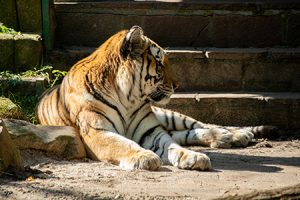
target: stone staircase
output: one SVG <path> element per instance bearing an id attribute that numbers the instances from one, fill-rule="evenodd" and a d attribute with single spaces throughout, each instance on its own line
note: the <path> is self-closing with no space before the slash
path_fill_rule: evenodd
<path id="1" fill-rule="evenodd" d="M 208 123 L 237 126 L 268 124 L 286 128 L 300 128 L 300 2 L 296 1 L 243 1 L 239 0 L 229 1 L 195 1 L 191 0 L 175 1 L 112 1 L 56 0 L 55 5 L 57 24 L 56 44 L 57 48 L 47 54 L 47 62 L 59 69 L 68 70 L 75 62 L 89 54 L 109 37 L 120 30 L 129 28 L 133 25 L 140 25 L 148 36 L 162 46 L 166 48 L 169 53 L 170 61 L 181 84 L 177 92 L 173 97 L 168 107 Z"/>
<path id="2" fill-rule="evenodd" d="M 29 1 L 31 2 L 21 1 L 8 0 L 6 1 L 2 1 L 0 5 L 0 25 L 3 24 L 8 27 L 14 29 L 17 33 L 0 33 L 0 71 L 4 71 L 7 70 L 17 72 L 24 71 L 35 68 L 39 68 L 42 62 L 43 51 L 42 36 L 42 24 L 41 1 Z"/>

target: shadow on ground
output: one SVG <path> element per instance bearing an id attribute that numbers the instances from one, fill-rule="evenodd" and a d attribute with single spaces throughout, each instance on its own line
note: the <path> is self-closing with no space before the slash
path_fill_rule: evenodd
<path id="1" fill-rule="evenodd" d="M 273 173 L 281 171 L 283 169 L 277 165 L 300 167 L 300 157 L 276 157 L 260 156 L 246 155 L 218 152 L 208 152 L 207 150 L 206 154 L 211 158 L 212 164 L 214 169 L 218 171 L 226 170 L 245 171 L 264 172 L 268 172 Z"/>

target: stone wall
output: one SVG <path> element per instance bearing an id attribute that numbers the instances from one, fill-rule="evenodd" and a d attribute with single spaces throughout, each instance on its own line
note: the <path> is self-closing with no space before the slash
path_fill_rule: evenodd
<path id="1" fill-rule="evenodd" d="M 47 19 L 48 25 L 53 27 L 55 27 L 53 23 L 54 18 L 50 16 L 51 11 L 49 16 L 43 17 L 42 6 L 46 1 L 38 0 L 0 0 L 0 23 L 10 28 L 13 28 L 17 33 L 10 34 L 6 33 L 0 33 L 0 71 L 8 70 L 13 71 L 24 71 L 35 68 L 39 68 L 42 64 L 43 50 L 43 44 L 42 37 L 46 41 L 45 34 L 45 23 L 43 27 L 43 20 Z M 53 0 L 49 0 L 47 13 L 53 6 Z M 53 31 L 49 33 L 52 37 Z M 48 29 L 52 29 L 49 26 Z"/>
<path id="2" fill-rule="evenodd" d="M 0 21 L 8 27 L 14 28 L 16 31 L 29 32 L 33 32 L 41 34 L 42 32 L 42 17 L 41 4 L 41 0 L 2 0 L 0 4 Z"/>

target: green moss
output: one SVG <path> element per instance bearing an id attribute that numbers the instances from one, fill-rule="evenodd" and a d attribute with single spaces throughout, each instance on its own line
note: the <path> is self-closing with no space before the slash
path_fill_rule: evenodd
<path id="1" fill-rule="evenodd" d="M 75 138 L 68 136 L 60 136 L 59 139 L 63 141 L 67 141 L 67 143 L 63 152 L 62 155 L 65 158 L 69 158 L 75 155 L 73 155 L 75 148 L 75 143 L 74 145 Z"/>
<path id="2" fill-rule="evenodd" d="M 13 126 L 5 125 L 8 127 L 6 127 L 12 138 L 13 138 L 23 135 L 29 136 L 33 138 L 37 138 L 36 137 L 35 133 L 27 129 L 22 126 L 14 124 Z"/>
<path id="3" fill-rule="evenodd" d="M 13 103 L 10 99 L 6 98 L 0 97 L 0 118 L 11 118 L 20 119 L 24 119 L 25 117 L 20 107 Z"/>

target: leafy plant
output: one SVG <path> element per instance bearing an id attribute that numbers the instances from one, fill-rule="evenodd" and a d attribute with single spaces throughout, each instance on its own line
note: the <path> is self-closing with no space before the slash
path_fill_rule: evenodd
<path id="1" fill-rule="evenodd" d="M 31 123 L 36 124 L 38 123 L 37 118 L 35 111 L 36 106 L 38 102 L 39 97 L 35 95 L 36 96 L 25 96 L 19 93 L 17 94 L 9 93 L 7 97 L 8 98 L 14 103 L 21 108 L 26 117 Z"/>
<path id="2" fill-rule="evenodd" d="M 54 78 L 51 82 L 51 87 L 52 87 L 59 82 L 61 82 L 61 80 L 65 77 L 67 73 L 66 71 L 54 70 L 53 69 L 52 74 L 54 77 Z"/>
<path id="3" fill-rule="evenodd" d="M 37 124 L 37 118 L 35 112 L 35 108 L 39 97 L 36 95 L 24 95 L 21 91 L 17 93 L 12 93 L 9 88 L 16 86 L 25 78 L 36 77 L 41 77 L 45 78 L 48 82 L 50 87 L 51 87 L 60 82 L 67 73 L 66 71 L 52 70 L 52 66 L 45 66 L 40 69 L 29 70 L 24 72 L 19 73 L 15 73 L 8 71 L 4 71 L 0 72 L 0 83 L 1 92 L 0 95 L 6 97 L 10 99 L 17 105 L 21 107 L 28 120 L 32 123 Z"/>
<path id="4" fill-rule="evenodd" d="M 40 69 L 29 70 L 24 72 L 16 73 L 14 73 L 10 71 L 4 71 L 0 72 L 0 77 L 2 78 L 16 80 L 21 80 L 22 78 L 35 77 L 43 77 L 48 79 L 49 81 L 49 71 L 53 68 L 50 66 L 45 66 Z"/>
<path id="5" fill-rule="evenodd" d="M 16 34 L 20 34 L 20 32 L 18 32 L 11 28 L 9 28 L 4 25 L 0 23 L 0 33 Z"/>

